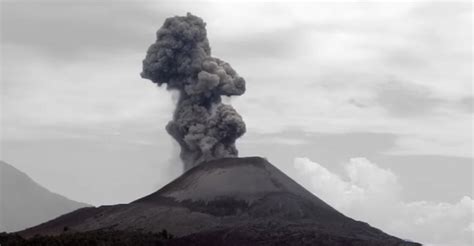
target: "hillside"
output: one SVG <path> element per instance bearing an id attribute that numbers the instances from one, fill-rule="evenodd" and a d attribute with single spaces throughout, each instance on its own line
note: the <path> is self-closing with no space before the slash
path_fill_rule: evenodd
<path id="1" fill-rule="evenodd" d="M 34 181 L 24 173 L 4 162 L 0 160 L 0 232 L 3 231 L 11 232 L 21 230 L 47 221 L 55 218 L 61 215 L 89 205 L 70 200 L 58 194 L 51 192 Z"/>

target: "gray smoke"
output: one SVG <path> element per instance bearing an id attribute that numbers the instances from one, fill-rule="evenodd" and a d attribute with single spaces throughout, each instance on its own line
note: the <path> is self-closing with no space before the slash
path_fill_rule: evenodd
<path id="1" fill-rule="evenodd" d="M 245 91 L 245 80 L 239 76 L 229 64 L 217 58 L 211 57 L 211 49 L 207 38 L 206 23 L 200 18 L 189 13 L 185 16 L 178 16 L 166 19 L 162 27 L 158 30 L 156 42 L 149 47 L 146 57 L 143 61 L 143 69 L 141 76 L 159 85 L 166 84 L 169 90 L 179 90 L 180 96 L 173 117 L 166 127 L 168 133 L 174 137 L 181 147 L 180 156 L 187 170 L 203 161 L 226 157 L 238 156 L 238 152 L 235 146 L 236 139 L 243 135 L 247 129 L 243 120 L 233 107 L 222 103 L 221 96 L 242 95 Z"/>

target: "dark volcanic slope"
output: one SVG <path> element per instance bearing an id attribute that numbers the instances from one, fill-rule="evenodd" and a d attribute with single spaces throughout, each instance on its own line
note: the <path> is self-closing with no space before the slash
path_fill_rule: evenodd
<path id="1" fill-rule="evenodd" d="M 14 231 L 21 230 L 45 222 L 63 214 L 88 205 L 70 200 L 62 196 L 49 191 L 35 182 L 25 174 L 5 162 L 0 161 L 0 231 Z"/>
<path id="2" fill-rule="evenodd" d="M 66 226 L 73 231 L 87 231 L 108 228 L 116 230 L 139 230 L 157 232 L 165 229 L 179 238 L 172 241 L 171 245 L 220 245 L 224 244 L 229 245 L 274 245 L 278 242 L 288 245 L 316 245 L 372 245 L 413 245 L 388 235 L 365 223 L 352 220 L 337 211 L 299 185 L 264 159 L 257 157 L 229 158 L 216 160 L 204 163 L 190 170 L 174 181 L 152 194 L 128 204 L 81 209 L 20 233 L 24 236 L 32 236 L 36 234 L 53 235 L 61 233 Z"/>

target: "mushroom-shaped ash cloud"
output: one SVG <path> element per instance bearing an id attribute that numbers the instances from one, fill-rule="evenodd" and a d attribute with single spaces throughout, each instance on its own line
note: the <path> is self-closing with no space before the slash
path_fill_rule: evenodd
<path id="1" fill-rule="evenodd" d="M 221 96 L 227 96 L 242 95 L 245 91 L 245 80 L 237 74 L 229 64 L 217 58 L 212 57 L 204 21 L 200 18 L 189 13 L 185 16 L 178 16 L 167 19 L 157 33 L 157 40 L 149 47 L 146 57 L 143 61 L 142 77 L 150 80 L 160 86 L 165 83 L 168 89 L 179 91 L 179 97 L 173 117 L 166 127 L 167 131 L 181 146 L 180 156 L 186 170 L 204 161 L 225 157 L 237 156 L 238 152 L 235 146 L 236 139 L 243 135 L 246 130 L 245 124 L 242 118 L 233 107 L 222 103 Z"/>

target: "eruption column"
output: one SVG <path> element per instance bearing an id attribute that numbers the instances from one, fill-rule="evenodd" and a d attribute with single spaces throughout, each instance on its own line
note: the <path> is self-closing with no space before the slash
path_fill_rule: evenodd
<path id="1" fill-rule="evenodd" d="M 184 169 L 187 170 L 204 161 L 225 157 L 237 156 L 238 152 L 235 146 L 236 139 L 243 135 L 246 130 L 245 124 L 242 118 L 233 107 L 222 103 L 221 96 L 242 95 L 245 91 L 245 80 L 237 74 L 229 64 L 217 58 L 212 57 L 206 31 L 205 24 L 201 18 L 188 13 L 186 16 L 168 18 L 157 33 L 157 40 L 149 47 L 146 57 L 143 61 L 142 77 L 150 80 L 158 85 L 167 84 L 167 89 L 179 91 L 179 97 L 173 117 L 166 127 L 167 132 L 178 142 L 181 148 L 180 156 L 184 164 Z"/>

